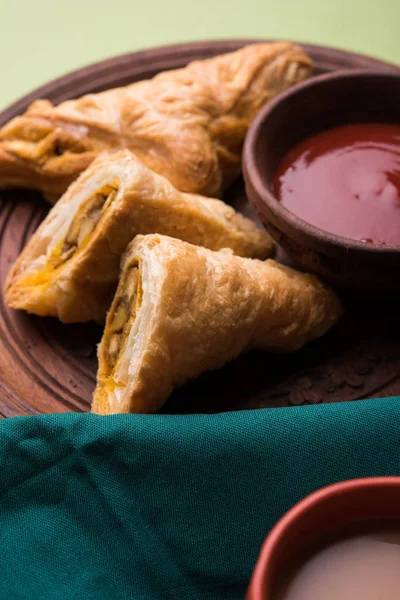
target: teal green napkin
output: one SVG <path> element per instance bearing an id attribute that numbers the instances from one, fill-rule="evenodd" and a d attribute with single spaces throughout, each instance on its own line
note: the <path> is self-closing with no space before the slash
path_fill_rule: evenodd
<path id="1" fill-rule="evenodd" d="M 213 415 L 172 416 L 168 415 L 122 415 L 107 417 L 72 414 L 14 418 L 0 423 L 0 599 L 65 600 L 177 599 L 182 600 L 242 599 L 264 537 L 283 513 L 304 496 L 322 486 L 341 480 L 357 477 L 400 474 L 400 403 L 398 398 L 355 403 L 250 411 Z"/>

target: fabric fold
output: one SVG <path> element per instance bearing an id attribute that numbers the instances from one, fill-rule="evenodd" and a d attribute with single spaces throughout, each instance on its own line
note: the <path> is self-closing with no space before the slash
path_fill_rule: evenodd
<path id="1" fill-rule="evenodd" d="M 129 598 L 142 599 L 228 600 L 243 598 L 260 546 L 271 527 L 292 505 L 314 490 L 339 480 L 376 475 L 400 475 L 399 397 L 350 403 L 235 412 L 216 415 L 119 415 L 100 417 L 90 414 L 71 414 L 13 418 L 0 423 L 0 510 L 2 517 L 0 532 L 0 597 L 12 599 L 70 600 L 85 597 L 96 600 Z"/>

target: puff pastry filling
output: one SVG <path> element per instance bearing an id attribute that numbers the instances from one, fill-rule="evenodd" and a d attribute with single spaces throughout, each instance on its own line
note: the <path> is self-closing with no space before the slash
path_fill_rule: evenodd
<path id="1" fill-rule="evenodd" d="M 110 185 L 106 186 L 84 202 L 83 202 L 72 221 L 61 250 L 60 259 L 60 263 L 65 262 L 73 256 L 77 251 L 85 246 L 93 233 L 103 214 L 116 197 L 118 189 Z"/>
<path id="2" fill-rule="evenodd" d="M 9 135 L 12 136 L 7 145 L 7 151 L 12 154 L 36 165 L 42 167 L 52 160 L 67 154 L 77 154 L 85 152 L 85 146 L 77 137 L 72 134 L 75 128 L 70 126 L 71 131 L 63 130 L 61 125 L 55 129 L 51 121 L 38 117 L 35 121 L 35 125 L 30 124 L 29 121 L 24 124 L 24 117 L 22 117 L 18 126 L 14 127 L 6 125 L 6 132 L 9 128 Z"/>
<path id="3" fill-rule="evenodd" d="M 128 335 L 141 306 L 143 292 L 142 290 L 141 273 L 138 262 L 134 261 L 126 271 L 113 304 L 111 317 L 105 335 L 107 341 L 106 346 L 106 352 L 108 372 L 105 376 L 109 378 L 111 384 L 115 379 L 115 369 L 118 364 L 119 357 L 123 355 Z"/>
<path id="4" fill-rule="evenodd" d="M 111 183 L 103 186 L 93 194 L 89 195 L 88 199 L 83 200 L 70 223 L 65 236 L 59 241 L 48 244 L 46 255 L 41 257 L 32 263 L 32 267 L 20 281 L 21 284 L 30 285 L 35 285 L 47 283 L 48 278 L 54 275 L 55 271 L 63 267 L 70 260 L 83 250 L 93 235 L 103 215 L 116 197 L 118 190 L 117 184 Z"/>

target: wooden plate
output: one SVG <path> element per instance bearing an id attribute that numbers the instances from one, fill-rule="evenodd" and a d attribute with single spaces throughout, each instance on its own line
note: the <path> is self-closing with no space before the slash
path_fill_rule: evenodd
<path id="1" fill-rule="evenodd" d="M 252 353 L 237 360 L 218 371 L 207 374 L 173 394 L 164 409 L 168 412 L 213 412 L 225 410 L 351 400 L 400 393 L 400 319 L 395 312 L 375 306 L 367 307 L 362 299 L 350 305 L 341 324 L 325 337 L 293 355 L 276 357 L 266 353 Z M 43 319 L 8 309 L 1 295 L 0 300 L 0 415 L 4 417 L 45 412 L 88 411 L 95 383 L 96 363 L 95 348 L 101 336 L 101 329 L 93 324 L 65 326 L 52 319 Z M 204 58 L 236 49 L 255 40 L 232 40 L 228 41 L 195 43 L 164 47 L 126 55 L 102 62 L 77 71 L 43 86 L 11 106 L 0 115 L 0 125 L 24 111 L 33 100 L 45 97 L 56 103 L 91 92 L 95 92 L 151 77 L 159 71 L 183 66 L 193 59 Z M 3 287 L 9 267 L 47 212 L 48 206 L 38 193 L 13 190 L 0 192 L 0 280 Z M 396 68 L 370 58 L 332 49 L 309 45 L 305 47 L 315 61 L 317 74 L 339 69 L 380 68 Z M 244 195 L 242 182 L 238 182 L 228 193 L 226 200 L 249 216 L 250 210 Z"/>

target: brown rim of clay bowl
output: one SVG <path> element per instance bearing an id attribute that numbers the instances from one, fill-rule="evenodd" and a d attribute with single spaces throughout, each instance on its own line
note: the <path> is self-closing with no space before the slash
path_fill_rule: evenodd
<path id="1" fill-rule="evenodd" d="M 400 518 L 400 477 L 387 476 L 349 480 L 325 487 L 313 493 L 302 500 L 286 513 L 273 528 L 263 544 L 246 596 L 246 600 L 273 600 L 274 586 L 276 582 L 275 575 L 279 570 L 280 566 L 302 549 L 315 535 L 332 532 L 338 527 L 353 523 L 383 518 Z"/>
<path id="2" fill-rule="evenodd" d="M 259 213 L 263 210 L 260 204 L 264 204 L 266 211 L 270 213 L 284 232 L 303 242 L 306 241 L 309 247 L 333 255 L 346 255 L 353 253 L 362 259 L 378 254 L 383 257 L 400 260 L 400 245 L 383 245 L 372 243 L 366 243 L 337 235 L 321 229 L 305 221 L 282 205 L 273 193 L 266 182 L 267 178 L 262 175 L 262 167 L 258 159 L 258 150 L 260 139 L 263 135 L 265 125 L 273 116 L 278 107 L 286 100 L 293 99 L 324 85 L 339 80 L 361 80 L 372 77 L 383 79 L 400 80 L 400 70 L 396 72 L 384 70 L 370 70 L 365 69 L 353 71 L 342 70 L 313 77 L 291 88 L 278 96 L 263 107 L 255 118 L 247 134 L 244 146 L 243 157 L 243 171 L 249 198 Z M 256 195 L 258 201 L 253 200 Z"/>

